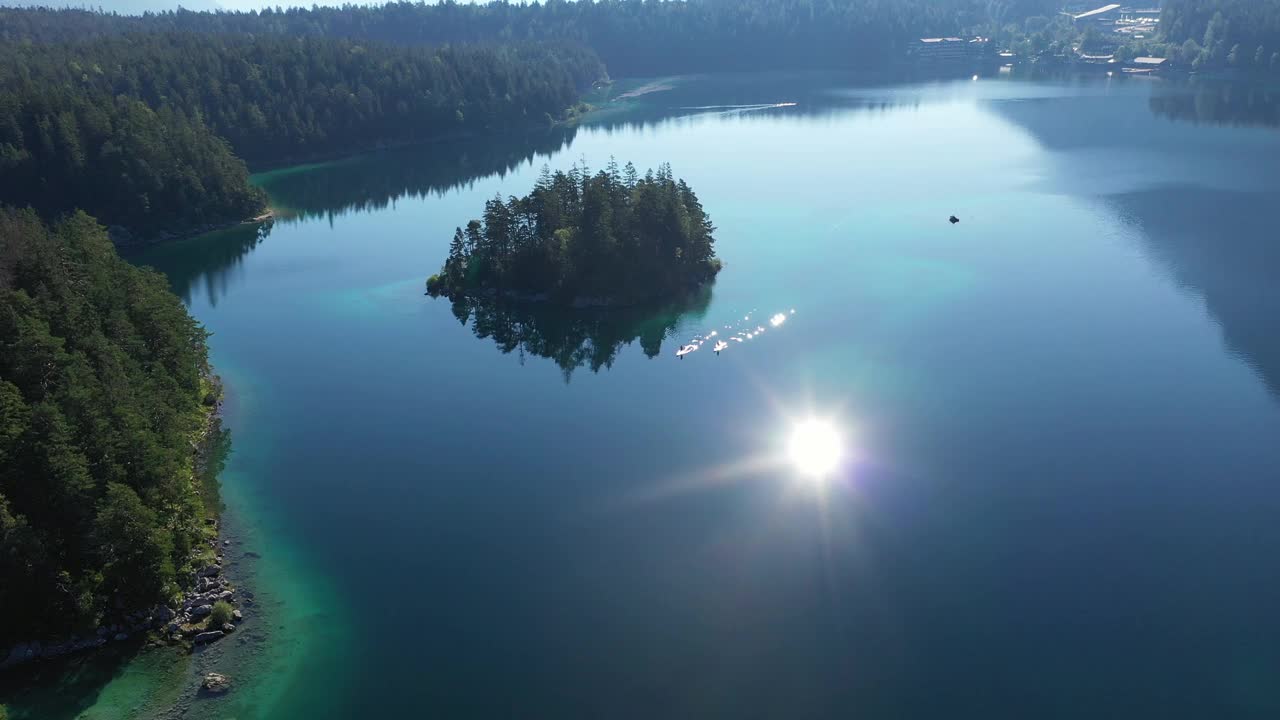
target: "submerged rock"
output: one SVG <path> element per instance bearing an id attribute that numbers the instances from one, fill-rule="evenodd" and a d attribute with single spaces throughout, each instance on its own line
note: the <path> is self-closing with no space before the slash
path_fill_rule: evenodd
<path id="1" fill-rule="evenodd" d="M 220 630 L 198 633 L 194 638 L 194 642 L 197 644 L 202 644 L 214 642 L 224 637 L 225 633 Z"/>
<path id="2" fill-rule="evenodd" d="M 211 673 L 205 675 L 201 686 L 210 693 L 219 694 L 229 691 L 231 686 L 231 680 L 227 677 L 219 673 Z"/>

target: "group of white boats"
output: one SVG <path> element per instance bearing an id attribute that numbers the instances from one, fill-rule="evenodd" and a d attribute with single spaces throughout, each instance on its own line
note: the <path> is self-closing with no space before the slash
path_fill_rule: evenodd
<path id="1" fill-rule="evenodd" d="M 718 355 L 729 348 L 731 342 L 742 343 L 752 340 L 766 332 L 767 328 L 763 325 L 749 326 L 744 327 L 739 326 L 733 335 L 721 335 L 720 330 L 713 330 L 704 335 L 700 334 L 693 337 L 690 342 L 681 346 L 674 354 L 682 360 L 684 356 L 697 351 L 706 343 L 712 343 L 714 352 Z M 790 314 L 794 314 L 795 310 L 791 309 L 789 313 L 776 313 L 770 317 L 769 324 L 771 328 L 777 328 L 784 324 Z M 735 326 L 727 323 L 722 329 L 726 331 L 733 331 Z M 751 322 L 751 315 L 746 315 L 743 319 L 744 324 Z"/>

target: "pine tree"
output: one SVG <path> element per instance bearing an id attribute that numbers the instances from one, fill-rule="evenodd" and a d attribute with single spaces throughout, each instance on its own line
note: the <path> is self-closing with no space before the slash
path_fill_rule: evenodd
<path id="1" fill-rule="evenodd" d="M 448 257 L 446 261 L 445 270 L 448 280 L 452 284 L 460 283 L 465 275 L 464 235 L 460 227 L 455 230 Z"/>

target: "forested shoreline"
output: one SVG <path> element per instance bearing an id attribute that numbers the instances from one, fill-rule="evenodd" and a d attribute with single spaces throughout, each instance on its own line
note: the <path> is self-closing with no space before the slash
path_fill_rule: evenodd
<path id="1" fill-rule="evenodd" d="M 582 89 L 609 75 L 632 76 L 769 69 L 874 68 L 901 59 L 908 45 L 923 34 L 988 33 L 1027 52 L 1095 41 L 1058 17 L 1060 3 L 1049 0 L 906 0 L 890 3 L 860 0 L 815 5 L 801 0 L 695 0 L 552 2 L 527 4 L 388 3 L 384 5 L 199 12 L 180 10 L 132 17 L 84 10 L 0 7 L 0 202 L 35 208 L 48 220 L 78 209 L 143 236 L 171 235 L 252 217 L 264 211 L 265 197 L 248 184 L 248 170 L 437 139 L 495 134 L 554 123 L 572 115 Z M 1273 5 L 1226 0 L 1170 0 L 1164 8 L 1161 36 L 1122 46 L 1121 54 L 1160 53 L 1195 69 L 1225 67 L 1280 72 L 1280 12 Z"/>
<path id="2" fill-rule="evenodd" d="M 200 12 L 181 10 L 135 17 L 79 11 L 0 11 L 0 37 L 36 37 L 45 41 L 158 30 L 320 36 L 407 45 L 547 41 L 575 43 L 593 49 L 615 77 L 726 71 L 868 67 L 902 55 L 910 41 L 923 35 L 951 34 L 1011 22 L 1030 15 L 1054 15 L 1061 7 L 1050 0 L 1005 0 L 995 3 L 976 0 L 850 0 L 834 3 L 814 3 L 803 0 L 606 0 L 602 2 L 551 2 L 518 4 L 503 2 L 469 4 L 400 2 L 381 5 Z"/>
<path id="3" fill-rule="evenodd" d="M 485 46 L 401 47 L 328 38 L 156 32 L 51 44 L 0 42 L 0 202 L 35 208 L 45 219 L 54 220 L 78 209 L 145 238 L 240 221 L 264 212 L 266 195 L 249 184 L 248 165 L 263 167 L 352 153 L 376 147 L 507 132 L 559 122 L 575 111 L 580 91 L 605 75 L 595 55 L 576 46 L 518 44 Z"/>
<path id="4" fill-rule="evenodd" d="M 171 292 L 163 275 L 133 266 L 118 257 L 103 227 L 81 212 L 49 227 L 31 211 L 0 208 L 0 395 L 0 578 L 0 643 L 74 632 L 89 638 L 99 622 L 154 605 L 172 603 L 191 582 L 191 569 L 211 553 L 205 542 L 219 507 L 215 466 L 202 466 L 193 450 L 222 432 L 209 424 L 220 393 L 207 361 L 206 333 Z"/>
<path id="5" fill-rule="evenodd" d="M 1198 69 L 1225 68 L 1260 71 L 1280 74 L 1280 3 L 1243 0 L 1165 0 L 1162 7 L 1161 30 L 1163 38 L 1182 62 Z"/>

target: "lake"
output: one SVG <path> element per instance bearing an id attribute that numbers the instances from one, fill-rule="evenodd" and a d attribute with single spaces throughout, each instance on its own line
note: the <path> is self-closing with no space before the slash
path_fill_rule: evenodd
<path id="1" fill-rule="evenodd" d="M 1275 717 L 1280 711 L 1280 331 L 1280 247 L 1271 215 L 1280 204 L 1280 91 L 1230 81 L 998 76 L 950 81 L 886 82 L 827 75 L 691 77 L 596 113 L 583 126 L 520 137 L 415 148 L 258 175 L 281 216 L 266 233 L 244 228 L 156 247 L 135 260 L 162 270 L 212 336 L 213 361 L 227 382 L 234 453 L 224 477 L 232 560 L 256 597 L 241 632 L 188 662 L 161 651 L 88 678 L 38 717 L 139 717 L 172 706 L 169 716 L 223 718 L 577 717 L 884 718 Z M 664 308 L 604 316 L 516 306 L 468 314 L 422 294 L 425 277 L 439 269 L 454 228 L 479 215 L 487 198 L 527 193 L 542 168 L 603 167 L 612 157 L 644 169 L 666 162 L 695 189 L 714 222 L 724 270 L 708 293 Z M 787 449 L 794 427 L 812 417 L 836 427 L 845 451 L 836 472 L 818 479 L 799 472 Z M 238 684 L 224 699 L 172 698 L 160 678 L 223 668 Z M 678 360 L 675 350 L 709 331 L 742 337 L 717 357 L 709 346 Z"/>

